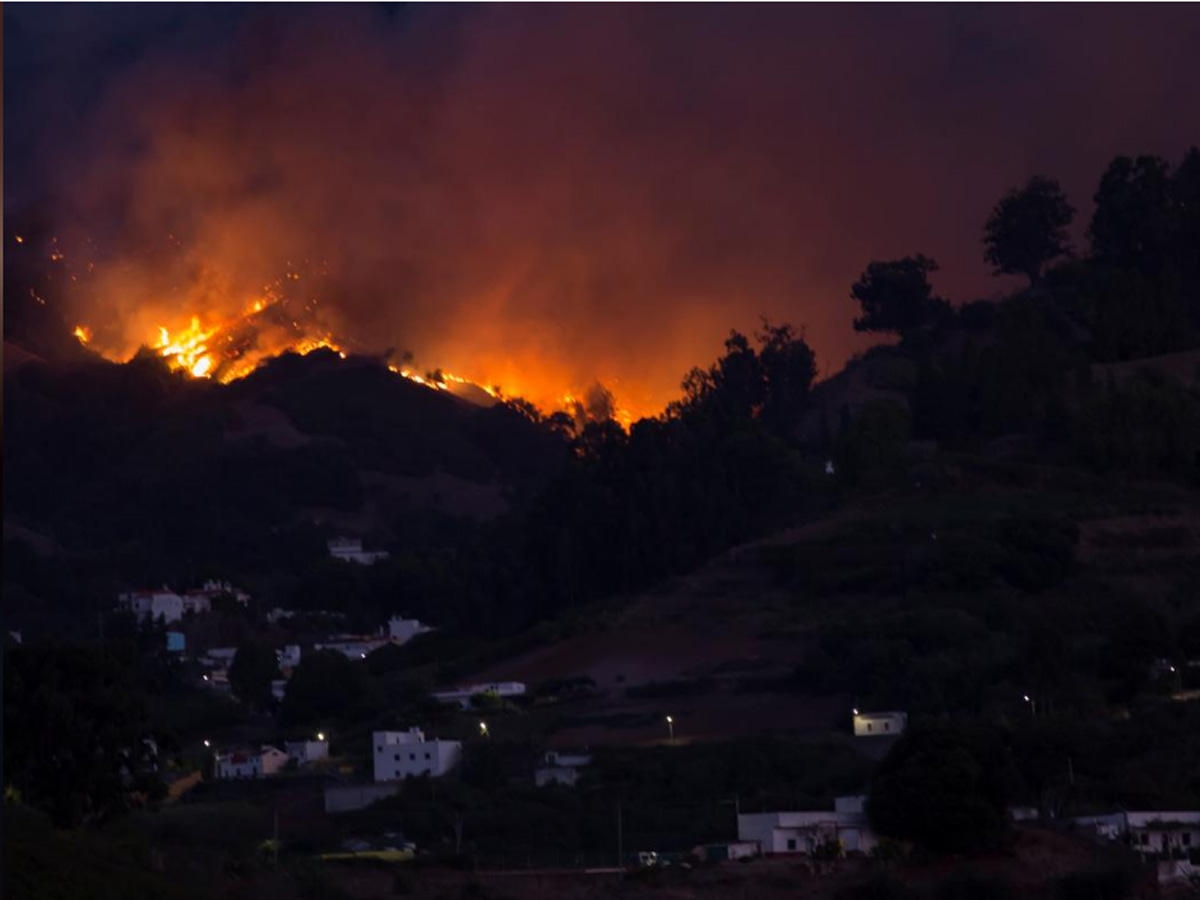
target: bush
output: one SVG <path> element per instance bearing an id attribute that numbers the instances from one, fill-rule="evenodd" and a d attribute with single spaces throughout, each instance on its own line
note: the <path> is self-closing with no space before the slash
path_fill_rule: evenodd
<path id="1" fill-rule="evenodd" d="M 1055 895 L 1060 900 L 1123 900 L 1131 895 L 1137 879 L 1135 873 L 1125 867 L 1118 867 L 1075 872 L 1061 877 L 1057 883 Z"/>
<path id="2" fill-rule="evenodd" d="M 920 895 L 916 890 L 893 876 L 886 874 L 878 874 L 867 881 L 845 888 L 838 890 L 835 896 L 838 900 L 919 900 Z"/>

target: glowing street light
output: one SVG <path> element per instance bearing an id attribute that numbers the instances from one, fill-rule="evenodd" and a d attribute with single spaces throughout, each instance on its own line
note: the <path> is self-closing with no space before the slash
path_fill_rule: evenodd
<path id="1" fill-rule="evenodd" d="M 316 736 L 318 741 L 325 741 L 326 737 L 324 732 L 318 732 Z"/>
<path id="2" fill-rule="evenodd" d="M 857 716 L 859 715 L 859 710 L 857 707 L 853 708 L 852 709 L 852 715 Z"/>
<path id="3" fill-rule="evenodd" d="M 204 739 L 203 741 L 203 745 L 207 748 L 211 748 L 211 743 L 209 739 Z"/>
<path id="4" fill-rule="evenodd" d="M 1030 695 L 1026 694 L 1022 696 L 1024 701 L 1030 704 L 1032 714 L 1036 717 L 1036 703 L 1034 699 L 1030 697 Z"/>
<path id="5" fill-rule="evenodd" d="M 667 715 L 665 720 L 668 726 L 669 732 L 669 739 L 672 744 L 674 739 L 673 724 L 673 718 L 671 715 Z"/>
<path id="6" fill-rule="evenodd" d="M 485 737 L 490 737 L 487 724 L 483 721 L 479 721 L 479 727 L 481 736 Z"/>

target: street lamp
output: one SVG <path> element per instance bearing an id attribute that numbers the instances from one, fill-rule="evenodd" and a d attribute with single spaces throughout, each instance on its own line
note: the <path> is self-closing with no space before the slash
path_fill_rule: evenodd
<path id="1" fill-rule="evenodd" d="M 674 740 L 673 723 L 673 718 L 671 715 L 667 715 L 665 719 L 668 726 L 669 732 L 669 740 L 672 744 Z"/>
<path id="2" fill-rule="evenodd" d="M 211 743 L 209 739 L 204 739 L 203 741 L 203 745 L 207 748 L 211 747 Z"/>
<path id="3" fill-rule="evenodd" d="M 479 727 L 481 735 L 486 738 L 490 737 L 487 724 L 483 721 L 479 721 Z"/>
<path id="4" fill-rule="evenodd" d="M 325 736 L 324 732 L 318 732 L 316 736 L 318 741 L 325 741 Z"/>
<path id="5" fill-rule="evenodd" d="M 1031 698 L 1028 694 L 1023 695 L 1024 701 L 1030 704 L 1032 713 L 1035 718 L 1036 716 L 1036 704 L 1035 700 Z"/>

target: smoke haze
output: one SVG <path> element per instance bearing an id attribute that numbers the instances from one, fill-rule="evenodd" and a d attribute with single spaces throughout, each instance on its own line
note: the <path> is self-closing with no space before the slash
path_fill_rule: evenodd
<path id="1" fill-rule="evenodd" d="M 11 73 L 26 92 L 5 124 L 18 152 L 16 194 L 53 221 L 65 247 L 94 242 L 95 275 L 70 295 L 71 313 L 94 327 L 97 345 L 128 353 L 162 325 L 212 310 L 235 313 L 273 286 L 359 350 L 411 349 L 419 366 L 448 370 L 549 406 L 599 380 L 634 414 L 653 414 L 674 398 L 686 370 L 714 359 L 729 328 L 754 331 L 761 315 L 802 327 L 825 373 L 867 345 L 853 330 L 849 287 L 868 262 L 922 251 L 941 262 L 937 290 L 957 302 L 1000 290 L 981 261 L 981 224 L 1001 192 L 1039 172 L 1059 177 L 1085 221 L 1100 173 L 1114 154 L 1158 153 L 1175 161 L 1196 140 L 1194 111 L 1200 108 L 1200 68 L 1188 60 L 1200 37 L 1196 13 L 1185 7 L 968 7 L 538 6 L 388 9 L 351 6 L 179 10 L 146 26 L 132 6 L 113 20 L 69 9 L 5 9 L 6 50 L 19 43 Z M 94 70 L 66 63 L 91 47 L 108 53 Z"/>

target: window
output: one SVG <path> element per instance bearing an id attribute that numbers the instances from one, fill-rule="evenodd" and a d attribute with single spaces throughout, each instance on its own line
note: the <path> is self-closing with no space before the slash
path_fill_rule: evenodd
<path id="1" fill-rule="evenodd" d="M 890 722 L 886 722 L 884 723 L 885 731 L 890 731 Z"/>
<path id="2" fill-rule="evenodd" d="M 410 753 L 410 761 L 415 761 L 416 759 L 416 754 L 414 753 Z"/>
<path id="3" fill-rule="evenodd" d="M 787 840 L 787 850 L 792 851 L 796 850 L 796 840 L 793 838 Z"/>
<path id="4" fill-rule="evenodd" d="M 867 725 L 867 729 L 868 733 L 873 731 L 873 726 L 870 722 Z"/>
<path id="5" fill-rule="evenodd" d="M 399 761 L 400 759 L 400 754 L 395 752 L 394 757 L 394 761 Z"/>
<path id="6" fill-rule="evenodd" d="M 427 751 L 424 755 L 425 760 L 430 760 L 431 758 L 431 754 Z"/>

